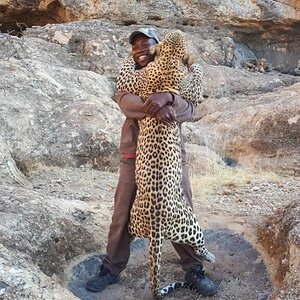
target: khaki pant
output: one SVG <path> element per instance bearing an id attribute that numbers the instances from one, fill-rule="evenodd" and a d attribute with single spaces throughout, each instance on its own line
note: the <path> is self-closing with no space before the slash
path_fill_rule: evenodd
<path id="1" fill-rule="evenodd" d="M 128 233 L 128 224 L 130 217 L 130 210 L 135 199 L 136 194 L 135 173 L 135 158 L 122 158 L 120 168 L 119 180 L 115 195 L 114 206 L 114 211 L 108 237 L 107 254 L 104 259 L 103 262 L 104 267 L 108 269 L 112 275 L 117 275 L 125 269 L 130 255 L 130 245 L 131 239 Z M 203 267 L 196 259 L 193 249 L 188 245 L 173 243 L 175 249 L 180 257 L 180 262 L 185 271 L 196 265 Z M 192 207 L 192 203 L 191 199 L 192 197 L 190 184 L 188 174 L 188 169 L 184 160 L 183 162 L 183 171 L 182 186 L 187 203 Z"/>

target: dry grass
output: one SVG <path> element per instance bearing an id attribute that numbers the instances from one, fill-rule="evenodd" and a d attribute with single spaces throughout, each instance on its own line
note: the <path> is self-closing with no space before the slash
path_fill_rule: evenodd
<path id="1" fill-rule="evenodd" d="M 279 181 L 281 177 L 273 172 L 269 171 L 261 171 L 252 169 L 224 167 L 219 165 L 211 170 L 209 173 L 198 175 L 197 174 L 191 175 L 191 183 L 194 197 L 200 197 L 208 194 L 212 194 L 222 187 L 226 186 L 230 187 L 231 186 L 239 187 L 244 185 L 252 181 L 262 181 L 266 180 L 275 181 Z"/>

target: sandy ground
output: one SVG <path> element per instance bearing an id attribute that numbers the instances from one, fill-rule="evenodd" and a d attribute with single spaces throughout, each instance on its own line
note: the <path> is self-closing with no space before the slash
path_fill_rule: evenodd
<path id="1" fill-rule="evenodd" d="M 209 195 L 194 197 L 194 211 L 205 232 L 207 247 L 218 257 L 215 264 L 205 263 L 206 274 L 216 282 L 219 288 L 217 295 L 209 298 L 215 300 L 226 300 L 237 299 L 242 300 L 267 299 L 272 290 L 272 273 L 274 266 L 267 254 L 263 252 L 256 239 L 256 233 L 257 227 L 264 219 L 278 208 L 284 206 L 294 199 L 300 199 L 300 179 L 284 177 L 273 180 L 250 180 L 246 183 L 241 185 L 229 183 L 218 187 Z M 76 260 L 66 270 L 68 280 L 64 283 L 79 299 L 92 300 L 98 299 L 113 300 L 150 299 L 150 285 L 148 267 L 147 240 L 137 239 L 132 246 L 132 254 L 127 269 L 122 273 L 120 282 L 110 286 L 101 293 L 88 292 L 85 288 L 86 281 L 98 271 L 98 267 L 104 252 L 90 255 Z M 37 171 L 30 175 L 35 188 L 42 192 L 66 199 L 76 199 L 87 202 L 94 211 L 101 211 L 102 219 L 97 221 L 100 228 L 107 232 L 112 211 L 114 190 L 117 182 L 117 174 L 84 169 L 79 172 L 72 169 L 64 169 L 63 173 L 58 169 Z M 170 242 L 166 241 L 163 248 L 161 275 L 161 286 L 174 281 L 181 281 L 184 277 L 184 272 L 181 268 L 178 257 Z M 204 298 L 191 291 L 183 289 L 168 295 L 165 299 L 184 299 L 188 300 Z"/>

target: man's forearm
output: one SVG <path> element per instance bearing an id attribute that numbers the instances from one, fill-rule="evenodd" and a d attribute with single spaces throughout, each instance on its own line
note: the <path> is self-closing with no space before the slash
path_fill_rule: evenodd
<path id="1" fill-rule="evenodd" d="M 167 92 L 161 93 L 154 93 L 146 100 L 145 105 L 145 112 L 151 115 L 156 115 L 165 107 L 170 105 L 175 112 L 176 117 L 176 121 L 180 123 L 187 121 L 191 121 L 194 115 L 194 108 L 193 104 L 189 101 L 184 99 L 178 95 Z M 160 114 L 160 119 L 163 118 L 163 114 L 164 113 Z"/>
<path id="2" fill-rule="evenodd" d="M 145 111 L 145 104 L 139 96 L 126 92 L 120 92 L 116 94 L 116 100 L 120 108 L 126 117 L 136 119 L 138 120 L 143 118 L 148 115 Z M 194 108 L 193 104 L 189 101 L 184 99 L 178 95 L 173 95 L 173 101 L 172 105 L 171 105 L 175 112 L 176 117 L 176 121 L 180 123 L 188 121 L 191 121 L 194 115 Z M 169 93 L 165 93 L 169 95 Z M 169 105 L 171 104 L 166 104 Z"/>
<path id="3" fill-rule="evenodd" d="M 172 105 L 173 109 L 175 110 L 176 116 L 176 121 L 180 123 L 191 121 L 193 119 L 195 111 L 194 106 L 190 101 L 184 99 L 179 95 L 174 95 L 174 101 Z"/>
<path id="4" fill-rule="evenodd" d="M 138 119 L 142 119 L 147 115 L 144 111 L 144 104 L 142 100 L 139 96 L 126 92 L 120 92 L 116 94 L 116 100 L 120 108 L 126 117 L 135 119 L 140 120 Z"/>

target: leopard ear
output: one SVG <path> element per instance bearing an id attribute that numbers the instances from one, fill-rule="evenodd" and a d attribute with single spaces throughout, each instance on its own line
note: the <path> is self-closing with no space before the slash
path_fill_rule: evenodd
<path id="1" fill-rule="evenodd" d="M 151 46 L 150 50 L 150 54 L 153 55 L 158 55 L 160 51 L 161 46 L 160 44 L 156 44 L 152 46 Z"/>
<path id="2" fill-rule="evenodd" d="M 197 62 L 195 61 L 197 61 L 195 56 L 191 55 L 187 55 L 185 62 L 188 67 L 189 67 L 195 63 Z"/>

